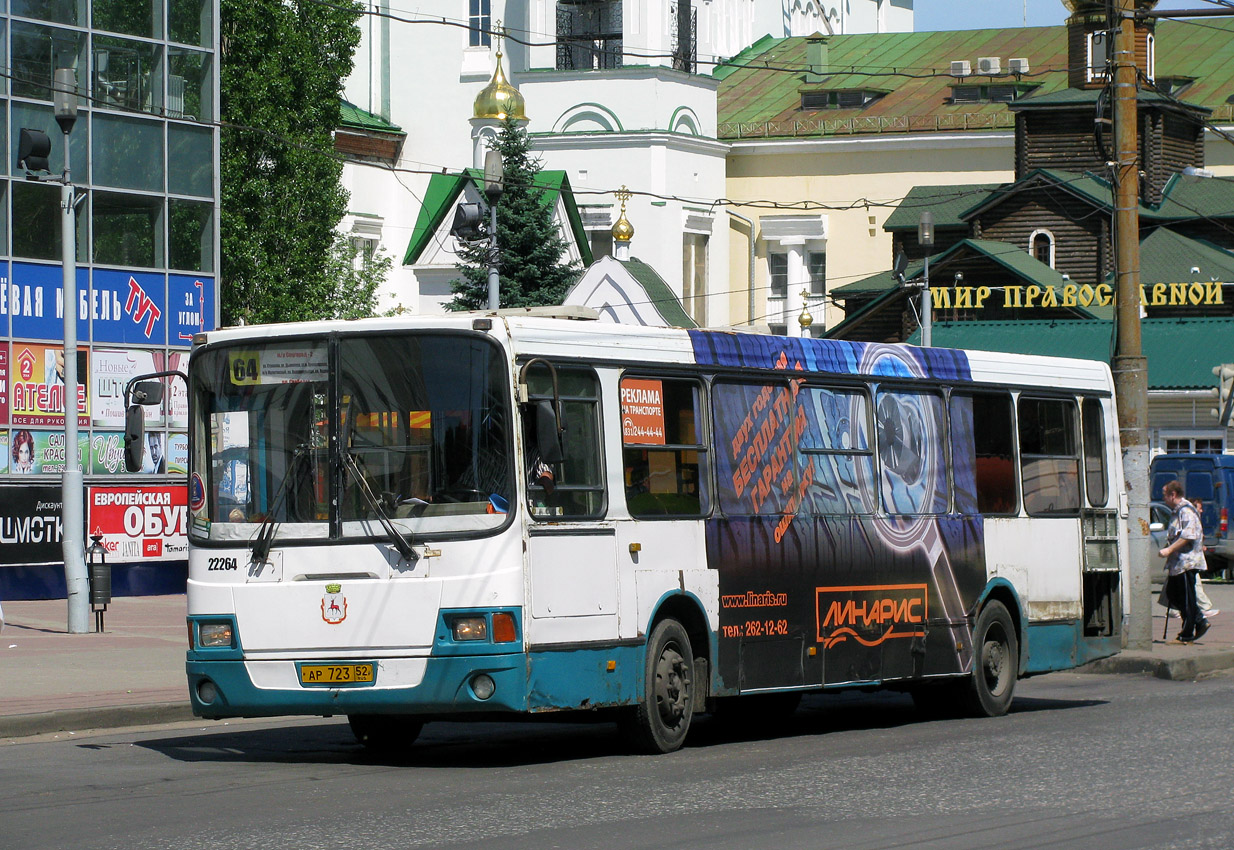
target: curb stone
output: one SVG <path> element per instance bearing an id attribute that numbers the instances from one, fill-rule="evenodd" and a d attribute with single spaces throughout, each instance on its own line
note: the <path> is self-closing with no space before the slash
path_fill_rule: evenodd
<path id="1" fill-rule="evenodd" d="M 84 709 L 63 709 L 35 714 L 13 715 L 0 717 L 0 739 L 27 737 L 51 733 L 172 723 L 195 719 L 188 701 L 181 703 L 160 703 L 140 705 L 109 706 Z"/>

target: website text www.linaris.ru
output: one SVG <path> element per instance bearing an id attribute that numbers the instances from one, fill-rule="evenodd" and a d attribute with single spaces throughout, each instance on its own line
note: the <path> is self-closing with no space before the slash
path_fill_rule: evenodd
<path id="1" fill-rule="evenodd" d="M 742 595 L 721 595 L 721 608 L 728 608 L 785 607 L 788 603 L 788 595 L 783 593 L 763 592 L 758 593 L 749 591 Z"/>

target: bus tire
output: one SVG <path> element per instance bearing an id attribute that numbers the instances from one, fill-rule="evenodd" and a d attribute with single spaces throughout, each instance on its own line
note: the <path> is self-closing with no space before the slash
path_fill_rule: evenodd
<path id="1" fill-rule="evenodd" d="M 1019 649 L 1014 624 L 1005 606 L 996 600 L 990 600 L 982 609 L 977 618 L 973 633 L 974 661 L 967 703 L 970 711 L 973 715 L 993 717 L 1004 715 L 1010 707 L 1018 674 Z"/>
<path id="2" fill-rule="evenodd" d="M 667 753 L 677 750 L 685 740 L 693 715 L 693 653 L 687 632 L 677 620 L 664 619 L 654 627 L 648 640 L 644 695 L 639 704 L 629 709 L 622 719 L 621 730 L 630 747 L 638 752 L 653 754 Z"/>
<path id="3" fill-rule="evenodd" d="M 410 716 L 374 714 L 347 715 L 349 726 L 357 742 L 372 752 L 393 753 L 405 752 L 412 746 L 418 737 L 424 724 Z"/>

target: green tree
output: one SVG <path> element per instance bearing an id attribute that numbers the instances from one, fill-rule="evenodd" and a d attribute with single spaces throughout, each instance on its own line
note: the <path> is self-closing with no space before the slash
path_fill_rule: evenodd
<path id="1" fill-rule="evenodd" d="M 330 5 L 300 0 L 221 0 L 221 113 L 224 126 L 221 141 L 221 304 L 224 323 L 291 321 L 337 315 L 347 306 L 336 303 L 341 291 L 329 272 L 337 225 L 345 212 L 348 196 L 339 183 L 342 164 L 334 152 L 332 134 L 339 124 L 342 84 L 352 68 L 352 54 L 359 41 L 359 5 L 346 0 Z"/>
<path id="2" fill-rule="evenodd" d="M 497 205 L 498 268 L 500 276 L 499 299 L 501 307 L 559 305 L 579 274 L 580 265 L 563 261 L 568 246 L 555 220 L 555 206 L 537 184 L 543 162 L 532 156 L 527 131 L 511 119 L 506 119 L 495 141 L 494 148 L 502 154 L 505 190 Z M 483 228 L 484 241 L 459 247 L 461 278 L 452 282 L 453 299 L 448 306 L 455 310 L 483 309 L 488 303 L 489 224 L 486 216 Z"/>
<path id="3" fill-rule="evenodd" d="M 371 256 L 363 256 L 359 247 L 344 234 L 336 233 L 336 237 L 326 264 L 326 280 L 330 286 L 324 304 L 327 311 L 321 314 L 321 318 L 349 319 L 364 318 L 375 315 L 377 290 L 385 279 L 392 265 L 392 257 L 379 251 Z"/>

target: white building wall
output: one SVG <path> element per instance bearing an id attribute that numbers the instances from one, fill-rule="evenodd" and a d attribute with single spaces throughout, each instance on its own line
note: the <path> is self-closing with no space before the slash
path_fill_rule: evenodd
<path id="1" fill-rule="evenodd" d="M 699 76 L 671 71 L 670 0 L 626 0 L 623 6 L 623 45 L 627 55 L 628 68 L 598 72 L 555 72 L 556 0 L 491 0 L 491 23 L 500 21 L 513 38 L 504 42 L 506 74 L 526 98 L 530 133 L 547 169 L 565 169 L 577 191 L 613 191 L 624 185 L 635 191 L 684 198 L 680 200 L 636 196 L 628 205 L 628 216 L 637 231 L 632 253 L 649 262 L 680 295 L 684 207 L 705 208 L 725 194 L 725 145 L 716 141 L 716 82 L 707 76 L 716 58 L 732 56 L 767 33 L 778 37 L 816 32 L 826 9 L 816 0 L 696 0 Z M 467 24 L 468 0 L 440 0 L 417 12 L 386 0 L 368 0 L 365 8 L 378 13 L 361 19 L 362 40 L 344 94 L 350 102 L 401 127 L 407 136 L 396 168 L 350 162 L 344 167 L 344 186 L 353 194 L 342 229 L 379 224 L 381 249 L 394 257 L 394 265 L 381 296 L 380 309 L 436 310 L 443 299 L 443 281 L 455 275 L 447 265 L 426 271 L 423 295 L 415 271 L 401 265 L 431 172 L 462 170 L 472 164 L 471 119 L 474 99 L 492 76 L 496 45 L 470 48 L 467 27 L 393 20 L 383 14 L 423 21 L 432 19 Z M 728 224 L 718 209 L 709 242 L 709 288 L 720 293 L 728 289 Z M 911 29 L 911 0 L 844 0 L 852 20 L 874 20 L 874 12 L 884 2 L 905 13 L 886 16 L 900 28 Z M 726 299 L 710 299 L 709 322 L 716 325 L 727 319 Z M 578 195 L 579 204 L 615 204 L 611 195 Z"/>

